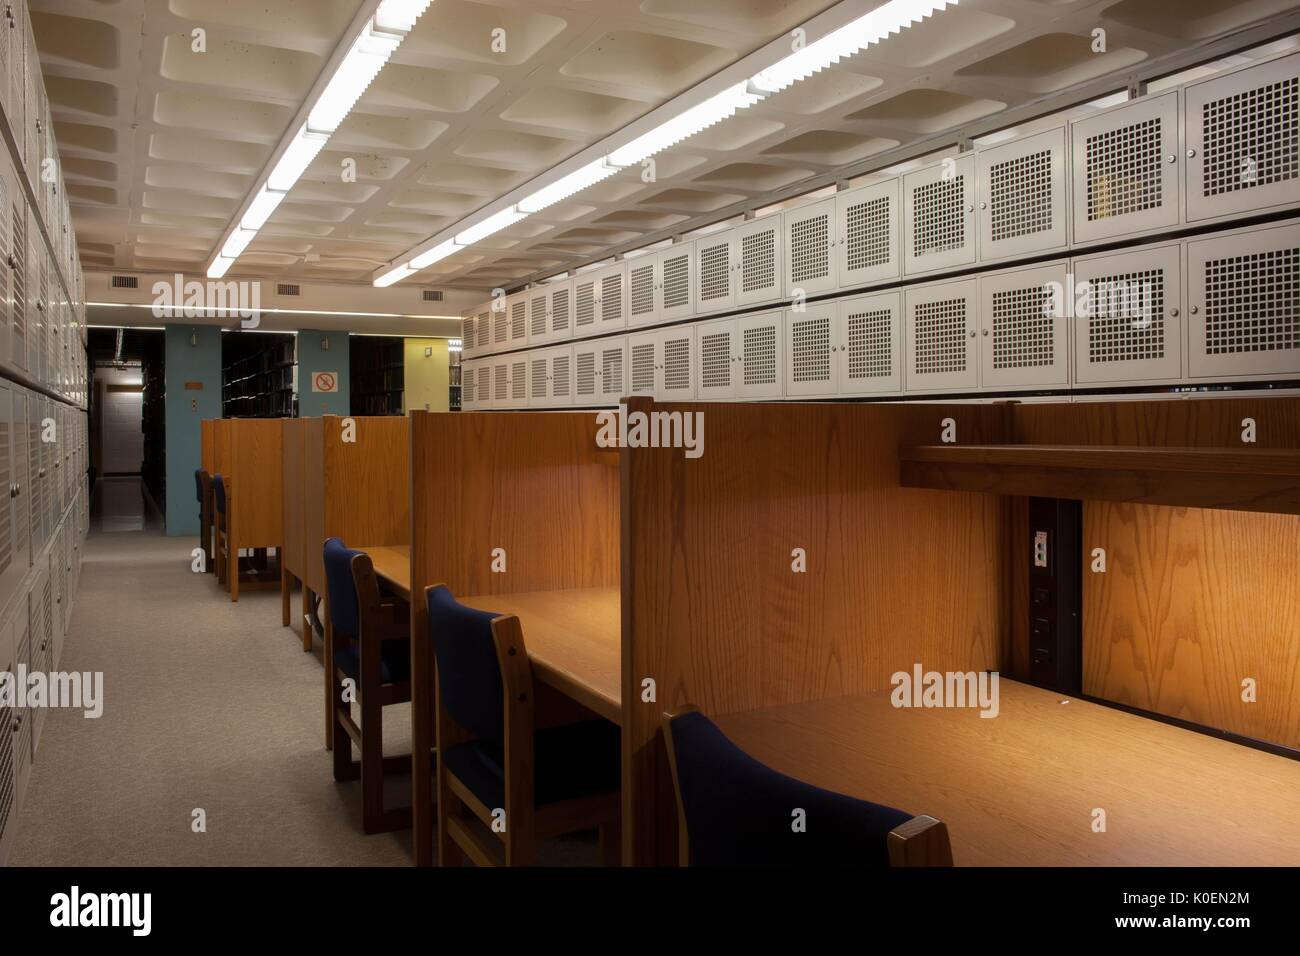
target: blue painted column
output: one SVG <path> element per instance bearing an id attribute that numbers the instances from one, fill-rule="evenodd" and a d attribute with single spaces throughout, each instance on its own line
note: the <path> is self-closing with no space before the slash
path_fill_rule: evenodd
<path id="1" fill-rule="evenodd" d="M 201 454 L 200 421 L 221 417 L 221 333 L 218 327 L 175 325 L 165 326 L 165 423 L 166 445 L 166 531 L 169 536 L 197 535 L 199 531 L 199 514 L 194 492 L 194 471 L 200 467 Z"/>
<path id="2" fill-rule="evenodd" d="M 328 414 L 347 416 L 350 412 L 350 337 L 347 332 L 301 329 L 297 337 L 298 387 L 298 417 L 317 417 Z M 317 392 L 312 389 L 316 373 L 330 373 L 337 382 L 337 392 Z"/>

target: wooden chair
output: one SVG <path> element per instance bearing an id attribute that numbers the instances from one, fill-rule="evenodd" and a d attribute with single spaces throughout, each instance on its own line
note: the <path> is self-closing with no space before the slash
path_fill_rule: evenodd
<path id="1" fill-rule="evenodd" d="M 462 865 L 466 855 L 477 865 L 496 865 L 503 847 L 506 866 L 532 865 L 536 860 L 536 839 L 598 826 L 604 863 L 616 865 L 620 858 L 620 728 L 599 718 L 539 729 L 535 725 L 532 672 L 519 619 L 459 605 L 445 585 L 438 584 L 425 589 L 438 686 L 436 726 L 439 861 L 444 866 Z M 484 836 L 484 831 L 500 840 L 500 846 Z"/>
<path id="2" fill-rule="evenodd" d="M 755 760 L 730 741 L 712 721 L 691 706 L 675 714 L 663 714 L 663 733 L 677 799 L 679 823 L 679 852 L 681 865 L 772 866 L 952 866 L 952 855 L 946 824 L 932 817 L 911 815 L 903 811 L 819 788 L 779 773 Z M 804 830 L 795 829 L 796 811 L 803 811 Z"/>
<path id="3" fill-rule="evenodd" d="M 200 468 L 195 471 L 196 491 L 200 514 L 200 538 L 205 557 L 205 572 L 216 573 L 215 550 L 213 540 L 213 495 L 211 478 L 205 470 Z"/>
<path id="4" fill-rule="evenodd" d="M 363 829 L 368 835 L 411 827 L 411 807 L 384 808 L 384 776 L 389 773 L 411 773 L 410 755 L 383 756 L 382 707 L 411 701 L 409 619 L 406 607 L 382 601 L 371 559 L 366 553 L 349 549 L 338 539 L 333 537 L 324 544 L 324 562 L 333 639 L 333 659 L 327 670 L 334 727 L 333 772 L 337 781 L 362 779 Z M 362 714 L 360 726 L 353 720 L 350 700 L 344 700 L 345 681 L 350 681 Z M 360 751 L 360 762 L 353 762 L 350 740 Z"/>

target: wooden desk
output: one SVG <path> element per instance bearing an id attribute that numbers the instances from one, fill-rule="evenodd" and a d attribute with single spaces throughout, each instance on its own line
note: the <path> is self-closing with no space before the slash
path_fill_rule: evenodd
<path id="1" fill-rule="evenodd" d="M 895 709 L 886 694 L 836 698 L 724 716 L 716 722 L 733 741 L 768 766 L 810 783 L 940 819 L 948 825 L 956 865 L 1294 865 L 1300 858 L 1300 816 L 1295 809 L 1300 786 L 1299 762 L 1072 698 L 1005 679 L 1000 682 L 1000 716 L 982 719 L 974 709 Z M 1106 810 L 1107 831 L 1099 834 L 1091 830 L 1093 808 Z"/>
<path id="2" fill-rule="evenodd" d="M 537 678 L 613 722 L 621 725 L 621 600 L 619 587 L 606 587 L 473 596 L 459 599 L 463 604 L 503 615 L 518 615 L 522 624 L 525 644 Z"/>
<path id="3" fill-rule="evenodd" d="M 410 546 L 363 546 L 356 549 L 366 552 L 370 557 L 377 577 L 398 595 L 409 603 L 410 599 Z"/>

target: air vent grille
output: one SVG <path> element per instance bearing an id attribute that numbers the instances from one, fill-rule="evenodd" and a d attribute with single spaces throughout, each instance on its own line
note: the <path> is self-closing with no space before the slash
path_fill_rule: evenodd
<path id="1" fill-rule="evenodd" d="M 426 289 L 422 291 L 422 300 L 426 302 L 440 302 L 444 301 L 445 295 L 443 290 L 432 290 Z"/>
<path id="2" fill-rule="evenodd" d="M 297 284 L 278 283 L 276 289 L 277 295 L 281 296 L 296 297 L 301 295 L 301 287 Z"/>
<path id="3" fill-rule="evenodd" d="M 138 289 L 139 286 L 138 277 L 134 276 L 118 275 L 111 276 L 111 288 L 120 289 Z"/>

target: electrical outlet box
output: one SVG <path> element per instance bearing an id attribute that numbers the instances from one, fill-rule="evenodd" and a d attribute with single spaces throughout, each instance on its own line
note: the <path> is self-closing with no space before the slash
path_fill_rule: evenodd
<path id="1" fill-rule="evenodd" d="M 1058 691 L 1076 695 L 1081 693 L 1082 649 L 1081 641 L 1082 529 L 1082 504 L 1077 500 L 1030 498 L 1029 503 L 1030 539 L 1028 629 L 1031 682 Z"/>

